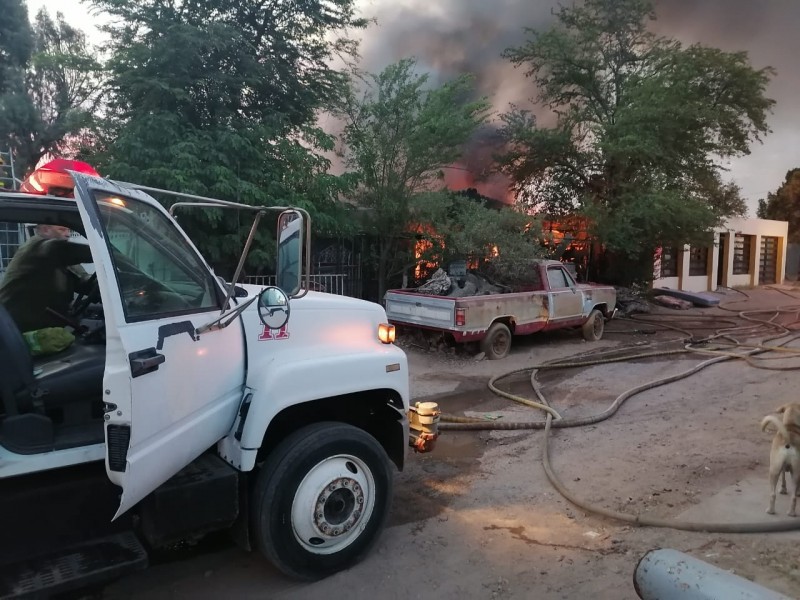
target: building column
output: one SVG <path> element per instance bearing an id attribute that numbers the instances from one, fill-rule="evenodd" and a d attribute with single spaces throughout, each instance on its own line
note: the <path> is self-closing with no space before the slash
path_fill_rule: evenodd
<path id="1" fill-rule="evenodd" d="M 787 249 L 788 251 L 787 245 L 788 241 L 787 237 L 778 236 L 778 252 L 776 260 L 776 284 L 783 284 L 785 281 L 786 269 Z"/>
<path id="2" fill-rule="evenodd" d="M 708 261 L 707 268 L 708 276 L 706 290 L 708 291 L 712 291 L 716 290 L 717 286 L 720 253 L 724 251 L 724 238 L 718 232 L 714 232 L 712 243 L 708 253 Z"/>
<path id="3" fill-rule="evenodd" d="M 690 247 L 688 244 L 684 246 L 679 258 L 679 281 L 678 290 L 685 290 L 684 285 L 689 276 L 690 270 L 690 255 L 689 251 Z"/>
<path id="4" fill-rule="evenodd" d="M 724 268 L 723 277 L 723 286 L 727 287 L 731 287 L 730 283 L 732 282 L 733 274 L 733 267 L 735 251 L 735 232 L 729 229 L 726 234 L 726 243 L 723 268 Z"/>
<path id="5" fill-rule="evenodd" d="M 752 236 L 751 259 L 750 270 L 751 274 L 750 285 L 755 288 L 759 283 L 760 267 L 761 243 L 762 235 L 757 234 Z"/>

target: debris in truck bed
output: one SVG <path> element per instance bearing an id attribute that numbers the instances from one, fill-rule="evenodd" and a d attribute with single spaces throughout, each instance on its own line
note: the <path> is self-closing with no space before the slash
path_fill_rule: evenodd
<path id="1" fill-rule="evenodd" d="M 428 281 L 417 288 L 418 292 L 426 294 L 439 295 L 445 295 L 449 290 L 451 286 L 451 280 L 447 273 L 443 269 L 439 268 Z"/>
<path id="2" fill-rule="evenodd" d="M 430 279 L 416 289 L 419 293 L 452 297 L 465 297 L 505 293 L 507 289 L 498 285 L 493 284 L 483 277 L 473 272 L 467 272 L 465 276 L 461 277 L 449 276 L 441 267 L 432 275 Z"/>

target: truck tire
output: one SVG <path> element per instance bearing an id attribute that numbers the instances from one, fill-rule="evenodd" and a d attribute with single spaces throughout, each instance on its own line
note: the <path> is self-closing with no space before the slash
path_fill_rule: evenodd
<path id="1" fill-rule="evenodd" d="M 311 581 L 323 578 L 356 563 L 365 556 L 383 530 L 390 505 L 393 481 L 390 461 L 382 446 L 365 431 L 344 423 L 324 422 L 303 427 L 284 440 L 269 456 L 260 469 L 252 494 L 251 523 L 255 544 L 266 558 L 285 574 L 298 579 Z"/>
<path id="2" fill-rule="evenodd" d="M 582 329 L 583 336 L 586 341 L 597 341 L 601 339 L 604 331 L 604 317 L 601 311 L 593 308 L 586 322 L 583 324 Z"/>
<path id="3" fill-rule="evenodd" d="M 508 355 L 511 347 L 512 337 L 510 330 L 505 324 L 498 322 L 491 325 L 481 343 L 480 347 L 488 359 L 495 360 L 501 359 Z"/>

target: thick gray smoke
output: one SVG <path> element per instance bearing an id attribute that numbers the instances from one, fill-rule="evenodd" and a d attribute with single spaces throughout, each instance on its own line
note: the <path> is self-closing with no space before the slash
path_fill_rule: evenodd
<path id="1" fill-rule="evenodd" d="M 411 56 L 417 58 L 421 69 L 430 72 L 435 81 L 444 81 L 465 73 L 472 73 L 476 78 L 476 88 L 480 94 L 490 96 L 497 109 L 506 109 L 509 102 L 519 103 L 532 95 L 532 91 L 521 70 L 515 68 L 500 55 L 506 48 L 524 43 L 526 38 L 523 27 L 546 28 L 552 21 L 551 9 L 557 4 L 550 0 L 531 2 L 523 0 L 495 0 L 491 2 L 475 0 L 410 0 L 396 2 L 388 0 L 377 0 L 364 9 L 365 15 L 375 14 L 379 24 L 368 30 L 362 43 L 363 66 L 370 71 L 378 70 L 401 58 Z"/>
<path id="2" fill-rule="evenodd" d="M 552 12 L 560 3 L 555 0 L 373 0 L 363 4 L 364 15 L 377 17 L 378 25 L 367 30 L 362 43 L 363 68 L 374 72 L 401 58 L 415 56 L 422 70 L 429 71 L 435 81 L 443 81 L 467 72 L 475 74 L 477 91 L 491 99 L 496 110 L 506 111 L 509 104 L 526 105 L 536 91 L 520 69 L 516 69 L 500 55 L 504 49 L 522 44 L 526 38 L 523 28 L 545 29 L 555 21 Z M 686 44 L 700 43 L 731 51 L 747 51 L 754 67 L 772 66 L 779 71 L 768 92 L 778 102 L 770 122 L 774 133 L 767 137 L 763 145 L 754 145 L 750 156 L 732 161 L 729 165 L 731 178 L 741 186 L 754 214 L 755 200 L 778 187 L 788 169 L 800 166 L 800 117 L 800 69 L 794 65 L 800 53 L 800 0 L 656 0 L 657 18 L 652 28 L 661 35 L 678 39 Z"/>

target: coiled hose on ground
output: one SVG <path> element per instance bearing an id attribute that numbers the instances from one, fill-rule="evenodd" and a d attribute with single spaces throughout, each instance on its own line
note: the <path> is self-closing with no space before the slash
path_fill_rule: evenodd
<path id="1" fill-rule="evenodd" d="M 581 509 L 608 518 L 636 525 L 714 533 L 761 533 L 800 530 L 800 518 L 766 523 L 699 523 L 619 512 L 594 505 L 576 496 L 561 481 L 551 465 L 550 457 L 549 436 L 552 429 L 584 426 L 598 423 L 613 416 L 625 401 L 638 394 L 688 377 L 714 364 L 730 360 L 743 360 L 757 368 L 777 370 L 795 369 L 799 367 L 767 366 L 762 362 L 771 358 L 800 357 L 800 349 L 786 348 L 786 344 L 800 338 L 800 333 L 793 333 L 788 326 L 800 323 L 800 305 L 779 306 L 774 309 L 737 311 L 729 306 L 741 301 L 733 301 L 720 305 L 721 309 L 735 313 L 738 318 L 751 324 L 742 327 L 737 321 L 710 316 L 683 317 L 681 327 L 669 323 L 671 315 L 661 315 L 657 318 L 634 315 L 629 321 L 676 331 L 682 334 L 683 348 L 619 354 L 631 348 L 617 349 L 550 362 L 511 371 L 491 378 L 488 388 L 497 395 L 532 408 L 545 411 L 545 421 L 499 422 L 476 418 L 443 414 L 440 430 L 531 430 L 544 429 L 542 463 L 549 481 L 564 498 Z M 538 370 L 573 368 L 644 358 L 687 354 L 701 353 L 712 357 L 680 373 L 652 380 L 623 392 L 601 413 L 581 418 L 565 419 L 545 400 L 536 378 Z M 531 387 L 539 400 L 535 401 L 500 389 L 496 383 L 519 373 L 530 373 Z M 698 338 L 688 329 L 687 321 L 699 322 L 692 329 L 715 329 L 712 334 Z M 735 336 L 756 337 L 760 332 L 771 333 L 757 344 L 746 344 Z M 785 325 L 778 322 L 779 318 L 794 314 L 793 320 Z M 759 357 L 766 353 L 780 353 L 779 357 Z M 775 345 L 768 344 L 782 338 L 788 338 Z M 782 293 L 794 299 L 792 295 L 778 289 Z M 728 326 L 719 329 L 721 322 Z M 675 339 L 663 343 L 675 343 Z"/>

